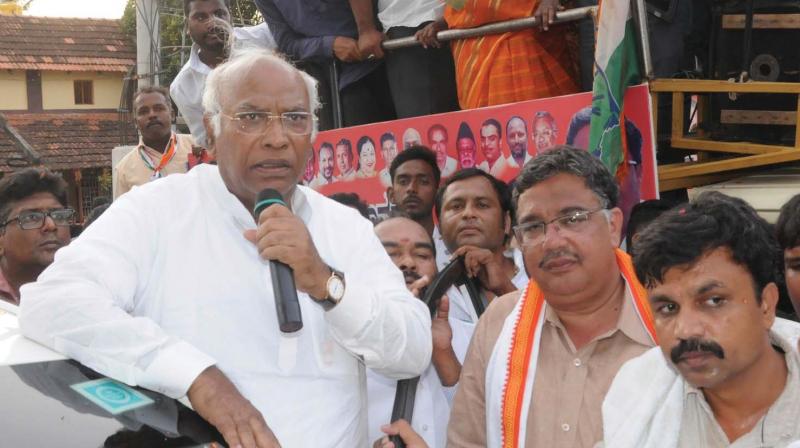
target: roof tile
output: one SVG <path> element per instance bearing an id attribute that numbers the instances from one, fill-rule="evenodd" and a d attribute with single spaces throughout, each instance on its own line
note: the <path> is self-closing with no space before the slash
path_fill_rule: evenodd
<path id="1" fill-rule="evenodd" d="M 0 69 L 31 70 L 128 72 L 135 64 L 136 54 L 135 46 L 122 31 L 118 20 L 61 18 L 22 16 L 0 16 Z"/>
<path id="2" fill-rule="evenodd" d="M 121 124 L 117 113 L 113 112 L 98 113 L 94 112 L 66 113 L 6 114 L 7 119 L 41 156 L 43 164 L 53 170 L 79 169 L 111 166 L 111 150 L 122 143 L 122 132 L 127 132 L 128 144 L 136 144 L 138 139 L 134 125 L 130 122 Z M 20 159 L 24 159 L 9 137 L 0 129 L 0 172 L 9 172 L 20 168 Z"/>

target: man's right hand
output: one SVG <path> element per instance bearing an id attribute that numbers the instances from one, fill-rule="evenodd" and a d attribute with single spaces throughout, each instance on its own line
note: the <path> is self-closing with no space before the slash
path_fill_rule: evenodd
<path id="1" fill-rule="evenodd" d="M 195 411 L 221 433 L 229 447 L 254 448 L 280 448 L 280 444 L 266 423 L 262 415 L 248 400 L 243 397 L 232 383 L 218 368 L 211 366 L 202 372 L 191 385 L 187 395 Z"/>
<path id="2" fill-rule="evenodd" d="M 403 419 L 401 419 L 391 424 L 382 426 L 380 430 L 389 435 L 398 435 L 405 444 L 407 448 L 428 448 L 428 446 L 420 435 L 416 433 L 408 422 Z M 395 448 L 395 444 L 390 441 L 388 436 L 385 436 L 374 443 L 372 448 Z"/>
<path id="3" fill-rule="evenodd" d="M 415 37 L 422 45 L 426 49 L 429 47 L 440 48 L 441 44 L 437 37 L 438 32 L 447 29 L 447 23 L 442 19 L 430 23 L 420 30 L 415 33 Z"/>
<path id="4" fill-rule="evenodd" d="M 363 59 L 359 50 L 358 41 L 352 38 L 342 36 L 338 36 L 334 38 L 333 48 L 334 56 L 338 59 L 344 62 L 357 62 Z"/>
<path id="5" fill-rule="evenodd" d="M 504 270 L 503 263 L 504 257 L 502 253 L 496 254 L 487 249 L 477 247 L 475 246 L 465 245 L 460 247 L 452 254 L 451 258 L 463 256 L 467 275 L 470 277 L 477 278 L 481 283 L 483 288 L 494 293 L 497 297 L 516 290 L 516 288 L 509 277 Z"/>

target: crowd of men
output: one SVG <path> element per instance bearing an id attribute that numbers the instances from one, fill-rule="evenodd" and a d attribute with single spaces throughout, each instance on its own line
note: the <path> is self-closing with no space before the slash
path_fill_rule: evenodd
<path id="1" fill-rule="evenodd" d="M 326 198 L 300 181 L 331 183 L 334 163 L 350 177 L 370 169 L 368 162 L 353 167 L 352 148 L 341 143 L 319 152 L 320 175 L 307 173 L 320 123 L 318 81 L 269 49 L 243 46 L 230 54 L 212 24 L 230 20 L 222 0 L 186 0 L 189 29 L 197 49 L 182 75 L 200 87 L 173 96 L 200 103 L 202 126 L 192 143 L 172 133 L 168 91 L 156 88 L 141 89 L 134 98 L 141 145 L 126 158 L 116 200 L 79 237 L 69 242 L 75 211 L 67 207 L 64 181 L 46 170 L 30 168 L 0 179 L 0 299 L 19 306 L 20 329 L 26 336 L 112 378 L 175 398 L 187 397 L 196 412 L 219 430 L 229 447 L 392 447 L 389 435 L 400 437 L 408 447 L 659 447 L 786 446 L 800 439 L 800 324 L 775 317 L 782 285 L 800 311 L 800 194 L 788 201 L 773 227 L 742 200 L 711 192 L 681 205 L 647 202 L 635 205 L 625 233 L 620 187 L 596 156 L 571 146 L 557 146 L 531 159 L 511 157 L 522 169 L 510 186 L 493 176 L 496 159 L 443 176 L 439 152 L 420 145 L 421 135 L 403 136 L 402 151 L 393 136 L 358 145 L 382 151 L 389 170 L 379 173 L 395 212 L 374 226 L 355 194 Z M 351 30 L 334 39 L 302 37 L 339 28 L 334 2 L 258 1 L 278 45 L 306 56 L 327 55 L 350 61 L 340 79 L 355 99 L 374 93 L 380 38 L 370 1 L 351 0 Z M 291 268 L 302 317 L 302 329 L 287 334 L 279 330 L 274 261 Z M 430 39 L 430 31 L 442 28 L 441 17 L 423 17 L 419 23 L 400 21 L 403 2 L 379 1 L 379 16 L 390 32 Z M 391 420 L 398 381 L 418 377 L 411 423 Z M 439 297 L 429 297 L 428 290 L 455 268 L 463 272 Z M 488 146 L 501 137 L 500 123 L 487 121 L 480 131 Z M 284 199 L 260 210 L 259 192 L 275 189 Z M 542 14 L 550 17 L 558 3 L 541 1 Z M 187 173 L 172 175 L 175 166 L 193 166 Z M 466 21 L 461 9 L 443 14 Z M 512 119 L 505 128 L 509 140 L 516 130 Z M 409 68 L 398 60 L 398 78 Z"/>

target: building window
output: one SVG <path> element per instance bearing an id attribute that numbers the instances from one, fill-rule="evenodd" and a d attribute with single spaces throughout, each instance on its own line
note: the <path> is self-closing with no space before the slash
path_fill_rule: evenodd
<path id="1" fill-rule="evenodd" d="M 90 105 L 94 104 L 93 95 L 93 81 L 89 80 L 74 80 L 74 87 L 75 105 Z"/>

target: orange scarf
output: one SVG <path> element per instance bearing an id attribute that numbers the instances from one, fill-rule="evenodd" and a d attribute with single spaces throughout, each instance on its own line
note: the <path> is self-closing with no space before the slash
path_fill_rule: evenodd
<path id="1" fill-rule="evenodd" d="M 532 279 L 506 322 L 495 347 L 492 359 L 499 358 L 494 362 L 490 361 L 490 367 L 497 364 L 499 372 L 487 372 L 487 440 L 489 447 L 517 448 L 524 445 L 525 424 L 533 393 L 533 381 L 535 377 L 541 334 L 544 322 L 544 311 L 545 305 L 544 294 Z M 652 314 L 647 298 L 647 292 L 636 277 L 630 256 L 616 248 L 615 253 L 618 266 L 630 290 L 634 306 L 644 327 L 655 343 L 656 337 Z M 500 363 L 501 357 L 507 354 L 506 363 Z"/>

